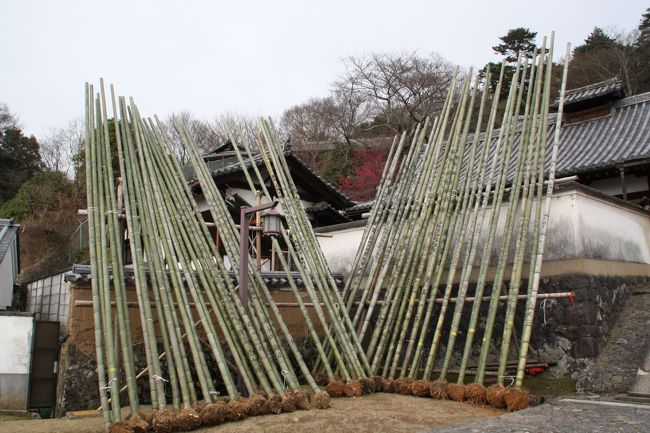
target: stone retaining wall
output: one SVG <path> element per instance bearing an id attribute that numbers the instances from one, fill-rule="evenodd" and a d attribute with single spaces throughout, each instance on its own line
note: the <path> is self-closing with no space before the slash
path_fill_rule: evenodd
<path id="1" fill-rule="evenodd" d="M 579 379 L 590 369 L 605 343 L 629 295 L 629 287 L 649 282 L 647 278 L 627 277 L 606 277 L 580 274 L 541 279 L 540 293 L 563 292 L 575 292 L 574 303 L 569 299 L 553 299 L 537 306 L 532 337 L 529 359 L 556 364 L 543 374 L 549 377 L 568 377 Z M 60 386 L 60 411 L 94 408 L 99 405 L 95 367 L 94 341 L 90 341 L 92 323 L 87 323 L 86 317 L 93 309 L 85 307 L 79 322 L 86 325 L 83 330 L 75 330 L 74 309 L 72 313 L 70 337 L 61 351 L 61 371 L 65 372 L 62 376 Z M 283 308 L 282 312 L 289 322 L 306 358 L 313 359 L 315 354 L 305 333 L 301 315 L 297 308 Z M 516 329 L 511 346 L 510 359 L 516 359 L 524 311 L 525 301 L 519 301 L 516 316 Z M 501 309 L 499 319 L 495 325 L 489 362 L 498 362 L 499 342 L 503 329 L 503 315 Z M 479 325 L 472 356 L 476 358 L 480 349 L 481 333 L 487 313 L 488 302 L 482 302 Z M 452 366 L 459 364 L 467 328 L 467 323 L 461 323 Z M 440 364 L 444 355 L 451 320 L 446 320 L 447 326 L 443 331 L 437 358 Z M 142 344 L 135 343 L 135 354 L 138 372 L 146 365 Z M 148 382 L 146 376 L 139 380 L 141 401 L 148 401 Z M 464 317 L 469 317 L 471 304 L 465 303 Z M 212 372 L 215 379 L 221 377 L 215 367 Z M 452 315 L 454 304 L 450 304 L 447 314 Z M 207 359 L 211 359 L 211 354 L 205 349 Z M 505 302 L 501 302 L 500 308 L 505 308 Z M 472 296 L 471 286 L 467 296 Z M 486 296 L 491 291 L 487 287 Z M 287 296 L 283 301 L 291 300 Z"/>

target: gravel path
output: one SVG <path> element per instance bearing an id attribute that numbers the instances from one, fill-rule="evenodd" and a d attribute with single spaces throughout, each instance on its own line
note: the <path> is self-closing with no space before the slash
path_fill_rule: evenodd
<path id="1" fill-rule="evenodd" d="M 503 415 L 498 417 L 479 420 L 458 426 L 426 430 L 421 433 L 457 433 L 464 432 L 507 433 L 511 432 L 544 433 L 644 433 L 650 432 L 650 405 L 646 405 L 617 402 L 563 399 L 518 412 Z"/>

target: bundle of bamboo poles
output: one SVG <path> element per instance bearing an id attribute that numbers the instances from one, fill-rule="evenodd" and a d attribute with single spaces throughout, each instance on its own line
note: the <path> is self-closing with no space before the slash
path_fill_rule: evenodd
<path id="1" fill-rule="evenodd" d="M 102 82 L 98 93 L 86 85 L 86 173 L 98 382 L 105 425 L 116 431 L 189 429 L 258 414 L 329 406 L 329 397 L 352 396 L 379 390 L 520 408 L 528 403 L 527 393 L 521 389 L 535 311 L 561 126 L 558 120 L 547 156 L 553 48 L 552 35 L 549 50 L 544 42 L 531 58 L 519 58 L 504 102 L 500 98 L 505 75 L 503 66 L 495 90 L 480 86 L 472 71 L 454 79 L 440 115 L 394 140 L 350 276 L 342 290 L 337 286 L 311 227 L 272 123 L 261 118 L 257 143 L 249 143 L 235 130 L 229 134 L 249 188 L 263 202 L 279 201 L 284 220 L 278 237 L 270 240 L 304 320 L 308 338 L 317 355 L 314 365 L 307 364 L 258 268 L 252 259 L 240 262 L 238 231 L 228 206 L 183 122 L 176 122 L 225 254 L 220 253 L 172 150 L 165 128 L 156 117 L 143 119 L 133 101 L 117 97 L 110 88 L 110 117 Z M 515 387 L 504 388 L 523 281 L 527 282 Z M 137 298 L 141 335 L 133 335 L 128 310 L 129 295 Z M 141 339 L 146 359 L 146 368 L 136 375 L 134 341 Z M 134 291 L 128 290 L 123 278 L 127 246 L 134 272 Z M 236 275 L 242 266 L 249 282 L 246 300 L 239 297 Z M 497 356 L 497 384 L 487 389 L 482 385 Z M 145 417 L 138 406 L 144 392 L 155 411 Z M 468 362 L 477 353 L 479 362 L 470 370 L 476 380 L 465 387 Z M 126 390 L 130 414 L 122 419 L 122 390 Z M 565 64 L 557 118 L 561 120 L 566 73 Z M 507 280 L 506 308 L 499 308 Z M 497 134 L 497 112 L 505 106 Z M 464 334 L 463 351 L 455 350 L 456 344 Z M 454 364 L 455 383 L 446 382 Z M 487 314 L 480 307 L 488 292 Z M 523 279 L 526 258 L 529 264 L 527 281 Z"/>
<path id="2" fill-rule="evenodd" d="M 432 122 L 425 122 L 409 136 L 405 133 L 394 141 L 352 269 L 343 291 L 346 308 L 352 312 L 352 323 L 365 349 L 370 367 L 369 374 L 384 377 L 383 389 L 484 404 L 487 400 L 495 406 L 515 409 L 527 406 L 528 396 L 522 385 L 534 315 L 555 173 L 567 69 L 565 64 L 560 94 L 558 118 L 552 139 L 547 136 L 553 62 L 553 39 L 552 35 L 549 49 L 545 40 L 530 58 L 520 58 L 517 62 L 509 89 L 504 89 L 504 64 L 495 89 L 481 88 L 470 70 L 462 80 L 460 95 L 456 94 L 457 81 L 453 82 L 440 115 Z M 526 292 L 516 376 L 511 378 L 516 386 L 505 389 L 507 367 L 512 344 L 519 294 L 525 285 Z M 490 358 L 498 361 L 497 384 L 486 390 L 483 384 Z M 477 354 L 479 364 L 473 369 L 474 381 L 465 387 L 468 361 Z M 458 365 L 454 383 L 446 382 L 452 364 Z M 495 130 L 499 108 L 505 106 L 499 129 Z M 487 311 L 481 306 L 485 291 L 490 294 Z M 504 309 L 500 307 L 502 289 L 508 291 Z M 464 303 L 466 298 L 472 298 L 471 308 Z M 508 94 L 505 101 L 499 100 L 502 93 Z M 526 261 L 528 265 L 527 279 L 524 273 Z"/>
<path id="3" fill-rule="evenodd" d="M 179 125 L 228 257 L 228 263 L 219 253 L 192 193 L 172 152 L 170 142 L 157 118 L 143 119 L 134 103 L 110 91 L 111 117 L 102 81 L 97 95 L 90 84 L 86 89 L 86 174 L 97 367 L 101 406 L 106 427 L 116 431 L 140 431 L 150 426 L 157 431 L 187 430 L 253 415 L 329 406 L 329 396 L 317 386 L 258 269 L 251 265 L 248 273 L 250 302 L 245 304 L 239 297 L 237 283 L 230 274 L 238 270 L 239 250 L 236 227 L 223 200 L 184 125 Z M 362 350 L 348 344 L 354 338 L 332 340 L 333 348 L 345 359 L 338 365 L 351 370 L 350 377 L 363 377 Z M 129 295 L 137 298 L 141 335 L 135 335 L 127 307 Z M 141 337 L 147 367 L 137 376 L 133 343 Z M 134 291 L 128 288 L 123 278 L 127 246 L 134 273 Z M 154 411 L 148 415 L 141 414 L 139 397 L 146 393 Z M 130 414 L 122 418 L 122 389 L 126 389 Z M 310 285 L 311 281 L 306 273 L 302 279 Z M 144 372 L 146 382 L 137 382 Z M 320 341 L 314 329 L 313 339 Z M 298 290 L 292 278 L 292 289 Z"/>

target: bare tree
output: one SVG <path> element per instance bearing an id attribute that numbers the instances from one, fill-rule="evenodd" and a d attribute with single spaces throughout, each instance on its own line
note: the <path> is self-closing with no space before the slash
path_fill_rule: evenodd
<path id="1" fill-rule="evenodd" d="M 46 167 L 53 171 L 60 171 L 68 177 L 74 176 L 74 169 L 75 159 L 83 149 L 85 137 L 85 128 L 82 119 L 73 119 L 63 128 L 51 128 L 46 136 L 40 142 L 40 151 L 41 157 Z"/>
<path id="2" fill-rule="evenodd" d="M 187 163 L 189 158 L 181 137 L 180 132 L 175 122 L 176 119 L 185 124 L 191 136 L 201 151 L 206 152 L 210 151 L 221 143 L 221 139 L 213 127 L 209 122 L 199 119 L 192 113 L 186 111 L 173 113 L 168 117 L 164 123 L 171 141 L 173 150 L 182 165 Z"/>
<path id="3" fill-rule="evenodd" d="M 573 58 L 569 66 L 569 79 L 571 87 L 579 87 L 616 77 L 621 79 L 628 94 L 633 95 L 648 90 L 647 78 L 650 73 L 650 54 L 647 49 L 638 46 L 639 31 L 623 32 L 614 30 L 604 31 L 596 27 L 593 33 L 588 37 L 583 45 L 576 47 Z"/>
<path id="4" fill-rule="evenodd" d="M 454 66 L 439 55 L 434 53 L 426 57 L 419 56 L 414 52 L 405 52 L 401 54 L 372 53 L 361 57 L 349 57 L 343 60 L 347 71 L 334 84 L 335 88 L 349 93 L 370 105 L 375 122 L 371 127 L 387 127 L 394 131 L 400 131 L 422 121 L 427 117 L 440 111 L 447 91 L 454 75 Z"/>
<path id="5" fill-rule="evenodd" d="M 350 146 L 355 142 L 359 142 L 361 137 L 361 127 L 370 120 L 370 107 L 368 103 L 352 88 L 333 88 L 330 96 L 322 98 L 313 98 L 303 104 L 297 105 L 284 112 L 280 123 L 282 132 L 289 136 L 293 147 L 311 166 L 317 168 L 321 165 L 319 161 L 321 152 L 330 148 L 335 141 Z"/>
<path id="6" fill-rule="evenodd" d="M 254 148 L 256 148 L 257 138 L 259 131 L 259 120 L 256 116 L 230 112 L 224 114 L 218 115 L 211 124 L 215 134 L 219 139 L 218 144 L 222 144 L 230 140 L 232 136 L 236 142 L 244 141 Z"/>
<path id="7" fill-rule="evenodd" d="M 311 167 L 320 168 L 319 157 L 325 146 L 331 144 L 336 138 L 328 117 L 324 114 L 327 110 L 328 102 L 328 98 L 313 98 L 304 103 L 293 106 L 284 112 L 281 118 L 280 125 L 281 133 L 289 137 L 293 148 L 297 151 L 301 158 L 307 162 Z"/>

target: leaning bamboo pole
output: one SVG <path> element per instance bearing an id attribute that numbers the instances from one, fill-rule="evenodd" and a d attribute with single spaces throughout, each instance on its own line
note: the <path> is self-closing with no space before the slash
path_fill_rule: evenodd
<path id="1" fill-rule="evenodd" d="M 206 303 L 207 310 L 213 313 L 234 359 L 235 364 L 240 372 L 244 377 L 249 393 L 253 393 L 253 375 L 256 376 L 263 390 L 268 393 L 272 391 L 264 373 L 269 373 L 268 359 L 264 358 L 261 366 L 254 355 L 255 351 L 237 316 L 237 312 L 233 312 L 232 307 L 228 309 L 225 305 L 230 305 L 228 298 L 223 296 L 225 288 L 220 277 L 216 272 L 211 256 L 205 248 L 200 248 L 201 245 L 212 245 L 209 235 L 202 238 L 200 232 L 201 224 L 197 218 L 200 214 L 190 211 L 187 206 L 180 205 L 191 196 L 179 184 L 179 179 L 171 173 L 171 167 L 169 162 L 157 148 L 151 146 L 150 150 L 159 170 L 168 186 L 172 198 L 171 203 L 175 204 L 174 211 L 182 219 L 182 228 L 186 229 L 185 237 L 192 239 L 186 243 L 190 252 L 197 260 L 192 262 L 195 267 L 201 266 L 198 275 L 201 285 L 205 287 Z M 190 200 L 194 212 L 197 210 L 194 203 Z M 180 229 L 181 222 L 177 221 L 175 225 Z M 275 382 L 277 391 L 279 382 Z M 222 262 L 217 261 L 218 267 Z M 249 355 L 248 362 L 245 354 Z M 237 340 L 241 342 L 241 348 Z"/>
<path id="2" fill-rule="evenodd" d="M 139 402 L 136 385 L 133 352 L 133 346 L 131 342 L 130 321 L 126 304 L 126 289 L 123 276 L 122 243 L 122 234 L 117 214 L 118 210 L 117 202 L 114 188 L 115 184 L 111 154 L 110 136 L 103 87 L 100 83 L 100 92 L 97 103 L 98 116 L 101 120 L 102 134 L 99 135 L 100 141 L 99 152 L 102 156 L 102 162 L 104 166 L 104 172 L 103 181 L 105 190 L 109 193 L 103 195 L 108 222 L 107 226 L 111 266 L 113 287 L 116 304 L 117 320 L 117 326 L 120 342 L 120 349 L 125 376 L 125 380 L 129 387 L 128 395 L 131 414 L 135 416 L 139 411 Z"/>
<path id="3" fill-rule="evenodd" d="M 182 332 L 181 327 L 171 294 L 171 283 L 167 275 L 165 263 L 165 257 L 160 247 L 162 240 L 154 218 L 154 205 L 151 199 L 151 187 L 143 178 L 128 122 L 122 122 L 127 143 L 125 150 L 126 161 L 132 175 L 136 188 L 144 231 L 143 240 L 151 276 L 154 283 L 153 291 L 156 304 L 156 309 L 159 313 L 159 325 L 163 339 L 166 334 L 168 338 L 168 373 L 172 389 L 174 407 L 178 409 L 182 404 L 185 408 L 190 407 L 192 402 L 195 398 L 195 393 L 185 347 L 182 341 Z M 119 100 L 122 119 L 128 119 L 127 110 L 124 99 Z M 158 381 L 162 382 L 162 375 Z"/>
<path id="4" fill-rule="evenodd" d="M 484 184 L 486 167 L 485 160 L 489 146 L 485 146 L 484 151 L 480 153 L 478 167 L 474 168 L 474 160 L 483 119 L 483 113 L 487 97 L 488 89 L 484 85 L 471 148 L 471 154 L 468 162 L 464 187 L 467 192 L 460 210 L 462 216 L 459 229 L 457 227 L 459 241 L 455 246 L 448 272 L 448 281 L 453 282 L 463 246 L 466 250 L 466 264 L 475 246 L 473 236 L 479 214 L 478 206 L 480 202 L 479 186 Z M 453 352 L 454 340 L 457 334 L 467 288 L 467 278 L 463 278 L 464 274 L 461 278 L 461 283 L 457 293 L 454 312 L 444 360 L 440 375 L 441 379 L 445 380 L 445 374 Z M 443 305 L 449 304 L 450 299 L 443 297 Z M 491 72 L 488 71 L 485 80 L 489 82 Z M 470 235 L 466 240 L 466 233 Z M 479 86 L 477 81 L 475 87 Z"/>
<path id="5" fill-rule="evenodd" d="M 281 332 L 284 336 L 287 343 L 301 372 L 305 378 L 312 390 L 317 391 L 318 387 L 314 381 L 283 319 L 270 293 L 261 278 L 256 268 L 249 262 L 249 269 L 252 273 L 254 277 L 251 287 L 255 290 L 259 290 L 260 294 L 264 297 L 270 308 L 271 312 L 277 321 Z M 195 167 L 200 166 L 198 173 L 203 185 L 208 191 L 213 185 L 209 174 L 204 171 L 204 163 L 198 154 L 196 146 L 191 140 L 185 129 L 184 125 L 178 125 L 184 132 L 184 137 L 191 150 L 191 156 Z M 282 349 L 278 346 L 278 360 L 282 366 L 283 371 L 289 372 L 289 380 L 293 388 L 298 387 L 297 377 L 286 361 L 286 357 L 282 356 Z M 214 201 L 219 209 L 223 209 L 223 203 L 217 204 L 219 200 L 223 200 L 216 190 L 211 196 L 209 200 Z M 264 307 L 260 304 L 261 313 L 266 314 Z M 259 302 L 256 295 L 250 299 Z M 231 239 L 228 243 L 235 244 Z M 234 251 L 232 244 L 230 248 Z"/>
<path id="6" fill-rule="evenodd" d="M 529 92 L 528 99 L 534 92 L 535 98 L 529 132 L 523 129 L 521 138 L 522 144 L 526 139 L 523 134 L 529 133 L 528 140 L 530 142 L 524 174 L 524 181 L 521 193 L 521 206 L 519 212 L 519 219 L 516 231 L 518 235 L 516 240 L 507 306 L 505 317 L 505 325 L 502 338 L 498 383 L 503 385 L 508 358 L 510 341 L 514 327 L 509 324 L 514 323 L 516 307 L 524 261 L 524 251 L 527 245 L 534 192 L 534 180 L 538 166 L 538 159 L 544 160 L 544 150 L 546 143 L 541 140 L 544 133 L 544 128 L 538 128 L 538 118 L 547 119 L 548 113 L 544 108 L 548 107 L 548 92 L 544 92 L 544 98 L 540 98 L 539 85 L 539 80 L 536 80 L 535 91 Z M 540 71 L 543 71 L 544 52 L 546 41 L 544 40 L 540 57 Z M 527 115 L 530 101 L 527 101 L 525 117 Z M 542 112 L 540 113 L 540 104 L 542 104 Z M 530 67 L 535 68 L 535 63 Z M 546 74 L 551 74 L 549 69 Z M 533 77 L 531 70 L 531 82 Z"/>
<path id="7" fill-rule="evenodd" d="M 291 233 L 295 238 L 294 246 L 303 248 L 303 259 L 317 272 L 315 280 L 321 291 L 321 295 L 326 302 L 337 303 L 337 309 L 330 309 L 338 315 L 342 313 L 342 324 L 337 320 L 332 323 L 339 326 L 339 333 L 343 336 L 350 335 L 351 323 L 342 301 L 339 290 L 331 275 L 318 246 L 313 232 L 302 209 L 298 207 L 299 198 L 296 188 L 288 174 L 288 168 L 284 159 L 280 154 L 275 135 L 270 124 L 262 121 L 263 136 L 265 140 L 262 155 L 265 159 L 265 163 L 270 173 L 275 173 L 271 177 L 284 204 L 293 210 L 286 213 L 293 229 Z M 352 354 L 356 351 L 363 353 L 359 342 L 353 332 L 351 338 L 340 338 L 341 345 L 349 347 L 350 359 L 359 376 L 363 377 L 365 373 L 359 361 L 367 363 L 363 356 L 360 360 Z M 328 286 L 329 290 L 324 289 Z"/>
<path id="8" fill-rule="evenodd" d="M 99 293 L 104 291 L 100 286 L 103 280 L 98 277 L 98 260 L 101 260 L 100 253 L 98 246 L 101 242 L 97 235 L 96 228 L 99 224 L 99 218 L 94 178 L 95 174 L 94 168 L 94 148 L 92 144 L 94 140 L 94 125 L 91 102 L 93 95 L 92 85 L 86 84 L 85 94 L 86 102 L 86 134 L 85 167 L 87 198 L 89 241 L 89 252 L 91 267 L 91 284 L 93 311 L 95 346 L 97 365 L 97 373 L 99 384 L 99 392 L 104 423 L 104 427 L 108 429 L 111 423 L 111 415 L 106 386 L 106 370 L 103 339 L 102 331 L 106 325 L 101 313 L 102 309 Z"/>
<path id="9" fill-rule="evenodd" d="M 425 257 L 420 258 L 417 270 L 411 274 L 411 278 L 406 280 L 406 284 L 411 288 L 411 294 L 408 304 L 403 304 L 401 308 L 406 308 L 406 313 L 398 315 L 397 323 L 402 323 L 401 332 L 394 351 L 389 377 L 394 378 L 410 322 L 417 295 L 417 290 L 429 264 L 430 259 L 434 258 L 439 263 L 445 263 L 449 243 L 453 236 L 448 231 L 450 227 L 455 227 L 458 210 L 465 200 L 460 200 L 460 196 L 464 195 L 465 191 L 464 187 L 457 193 L 456 188 L 462 169 L 466 147 L 464 143 L 467 136 L 471 120 L 471 114 L 475 101 L 476 92 L 471 90 L 471 80 L 472 72 L 471 67 L 466 76 L 462 99 L 459 107 L 460 113 L 464 113 L 464 118 L 459 118 L 456 134 L 458 145 L 457 150 L 454 154 L 455 168 L 452 172 L 443 193 L 442 202 L 440 206 L 442 217 L 435 229 L 439 232 L 435 237 L 427 238 L 425 242 L 416 244 L 413 255 L 417 258 L 424 251 L 429 251 L 429 259 Z M 429 286 L 424 286 L 419 298 L 427 298 Z M 386 367 L 391 359 L 390 355 L 386 360 Z M 469 103 L 466 102 L 469 96 Z M 456 211 L 450 212 L 453 208 Z"/>
<path id="10" fill-rule="evenodd" d="M 504 233 L 501 242 L 495 278 L 493 283 L 491 295 L 479 358 L 478 371 L 475 382 L 482 384 L 484 376 L 485 366 L 491 341 L 491 336 L 496 318 L 500 292 L 508 256 L 510 240 L 513 235 L 513 221 L 519 198 L 519 192 L 521 173 L 521 166 L 525 152 L 525 146 L 520 145 L 516 152 L 515 171 L 512 189 L 510 193 L 507 207 Z M 516 100 L 506 120 L 506 145 L 509 150 L 514 146 L 516 127 L 512 127 L 518 117 L 525 88 L 525 82 L 527 67 L 525 60 L 523 64 L 520 83 L 516 78 L 513 78 L 513 84 L 518 82 L 518 86 L 515 90 Z M 510 159 L 506 156 L 502 174 L 502 190 L 507 178 Z M 491 225 L 489 244 L 493 240 L 496 229 L 496 218 L 494 218 Z M 493 213 L 500 212 L 500 197 L 493 202 Z M 490 250 L 486 248 L 483 253 L 489 258 Z M 503 191 L 499 191 L 502 197 Z"/>
<path id="11" fill-rule="evenodd" d="M 401 297 L 402 289 L 396 282 L 403 275 L 400 271 L 405 263 L 409 246 L 409 241 L 421 235 L 423 227 L 423 218 L 432 210 L 432 200 L 436 198 L 436 194 L 443 174 L 447 170 L 435 171 L 422 182 L 418 182 L 414 185 L 415 193 L 410 195 L 405 189 L 404 194 L 409 194 L 404 213 L 396 231 L 395 246 L 388 257 L 389 262 L 383 265 L 376 281 L 373 281 L 375 294 L 371 300 L 377 301 L 386 276 L 390 269 L 392 274 L 387 284 L 388 289 L 384 298 L 387 302 L 382 305 L 367 350 L 367 355 L 373 357 L 373 370 L 376 369 L 381 357 L 375 355 L 375 351 L 382 339 L 385 322 L 391 323 L 395 314 L 397 302 L 392 302 L 393 298 Z M 424 154 L 424 173 L 430 173 L 430 168 L 447 160 L 449 152 L 449 146 L 442 148 L 443 136 L 452 108 L 452 98 L 450 93 L 447 99 L 442 119 L 438 124 L 436 130 L 431 132 L 430 139 L 431 145 L 426 147 L 434 150 L 430 153 Z M 360 333 L 362 339 L 372 319 L 372 309 L 368 308 Z M 424 134 L 416 136 L 419 149 L 424 142 Z M 415 197 L 414 202 L 418 204 L 414 207 L 410 197 Z M 417 158 L 414 165 L 418 165 Z M 379 349 L 381 353 L 384 345 Z M 454 86 L 456 80 L 454 75 Z"/>
<path id="12" fill-rule="evenodd" d="M 164 389 L 164 384 L 160 381 L 155 380 L 155 377 L 160 377 L 162 373 L 159 361 L 152 312 L 149 300 L 147 282 L 144 269 L 144 255 L 141 237 L 141 225 L 136 211 L 135 188 L 130 170 L 131 167 L 126 165 L 120 123 L 114 115 L 114 129 L 120 172 L 123 176 L 122 193 L 127 206 L 125 206 L 125 213 L 127 225 L 130 229 L 129 243 L 133 259 L 136 292 L 138 300 L 140 317 L 143 334 L 143 341 L 147 368 L 149 372 L 148 376 L 152 407 L 156 410 L 160 408 L 164 409 L 166 405 Z M 113 113 L 117 113 L 116 100 L 112 98 Z M 101 91 L 103 100 L 105 100 L 103 83 L 102 81 Z"/>
<path id="13" fill-rule="evenodd" d="M 104 169 L 101 147 L 98 143 L 101 139 L 101 118 L 98 98 L 92 96 L 89 102 L 90 109 L 94 114 L 90 121 L 94 131 L 88 144 L 89 148 L 88 152 L 93 156 L 91 171 L 94 188 L 97 198 L 95 203 L 98 214 L 99 237 L 98 239 L 100 263 L 98 265 L 101 282 L 99 286 L 101 288 L 100 297 L 102 306 L 101 310 L 103 317 L 104 329 L 104 344 L 108 366 L 108 382 L 106 388 L 110 389 L 111 397 L 112 422 L 119 422 L 122 418 L 120 409 L 118 368 L 113 335 L 113 319 L 111 304 L 110 280 L 108 263 L 109 259 L 106 242 L 107 237 L 105 217 L 106 213 L 103 197 L 104 193 L 104 183 L 101 179 Z"/>
<path id="14" fill-rule="evenodd" d="M 544 206 L 544 212 L 541 218 L 535 261 L 533 267 L 533 262 L 531 261 L 532 276 L 529 280 L 528 301 L 526 305 L 524 324 L 522 332 L 521 343 L 515 386 L 521 386 L 522 384 L 532 328 L 537 294 L 540 282 L 546 232 L 550 213 L 551 199 L 555 177 L 558 150 L 561 137 L 561 126 L 565 97 L 565 93 L 568 69 L 568 64 L 570 60 L 570 44 L 567 44 L 567 48 L 566 52 L 559 98 L 559 106 L 556 120 L 550 166 L 549 171 L 549 178 Z M 538 185 L 540 192 L 543 187 L 543 180 Z M 552 47 L 554 35 L 552 32 L 551 37 L 551 45 Z M 543 169 L 540 177 L 543 179 Z"/>

